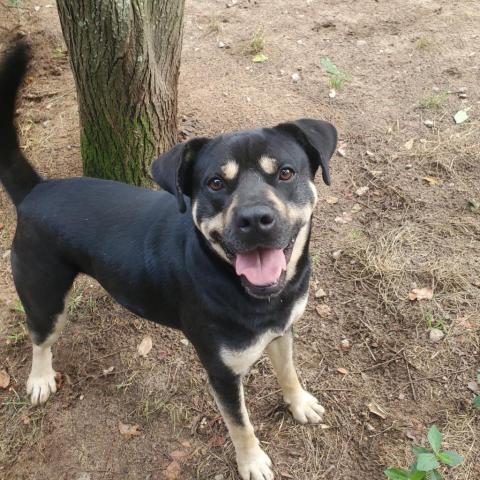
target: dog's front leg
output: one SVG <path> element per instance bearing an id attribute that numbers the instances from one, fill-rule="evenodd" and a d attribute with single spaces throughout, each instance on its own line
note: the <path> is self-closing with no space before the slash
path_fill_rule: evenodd
<path id="1" fill-rule="evenodd" d="M 301 423 L 317 423 L 321 421 L 324 413 L 324 409 L 315 397 L 306 391 L 301 385 L 297 375 L 293 360 L 293 337 L 292 332 L 290 329 L 288 332 L 272 341 L 267 348 L 267 352 L 271 360 L 273 367 L 282 390 L 284 399 L 288 406 L 294 418 Z"/>
<path id="2" fill-rule="evenodd" d="M 267 455 L 259 446 L 259 441 L 255 435 L 253 427 L 249 419 L 244 399 L 244 394 L 241 375 L 227 373 L 210 375 L 210 380 L 214 393 L 215 400 L 227 426 L 230 436 L 235 448 L 238 468 L 242 480 L 273 480 L 274 477 L 271 468 L 271 461 Z"/>

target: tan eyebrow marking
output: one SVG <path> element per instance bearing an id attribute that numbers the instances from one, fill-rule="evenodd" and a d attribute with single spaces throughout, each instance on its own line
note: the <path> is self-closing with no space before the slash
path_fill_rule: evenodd
<path id="1" fill-rule="evenodd" d="M 238 172 L 239 168 L 239 166 L 235 161 L 231 160 L 228 161 L 228 162 L 221 167 L 222 172 L 226 180 L 233 180 L 236 176 Z"/>
<path id="2" fill-rule="evenodd" d="M 261 167 L 266 173 L 271 174 L 275 173 L 277 169 L 277 160 L 267 156 L 261 156 L 259 160 L 259 163 Z"/>

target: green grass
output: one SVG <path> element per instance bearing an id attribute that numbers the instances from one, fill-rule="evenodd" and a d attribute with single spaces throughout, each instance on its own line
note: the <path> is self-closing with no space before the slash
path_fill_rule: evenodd
<path id="1" fill-rule="evenodd" d="M 427 97 L 420 102 L 420 108 L 425 109 L 423 110 L 438 109 L 445 105 L 448 100 L 448 95 L 445 91 L 443 93 L 431 95 L 432 96 Z"/>

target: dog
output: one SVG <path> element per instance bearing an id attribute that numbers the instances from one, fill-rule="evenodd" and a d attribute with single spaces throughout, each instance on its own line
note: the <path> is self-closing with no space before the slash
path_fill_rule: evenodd
<path id="1" fill-rule="evenodd" d="M 7 52 L 0 67 L 0 180 L 17 209 L 17 226 L 11 251 L 12 272 L 17 292 L 25 310 L 33 348 L 31 372 L 27 382 L 27 391 L 34 405 L 44 403 L 56 389 L 51 349 L 65 324 L 65 298 L 77 274 L 83 273 L 95 278 L 116 301 L 138 316 L 182 331 L 194 347 L 208 375 L 215 399 L 233 442 L 240 477 L 244 480 L 272 480 L 272 463 L 259 444 L 245 406 L 242 378 L 265 350 L 269 355 L 286 403 L 295 419 L 301 423 L 319 423 L 325 411 L 317 399 L 302 387 L 294 367 L 292 326 L 306 307 L 310 273 L 309 246 L 312 213 L 318 199 L 313 180 L 319 167 L 325 184 L 330 185 L 329 161 L 336 147 L 337 131 L 329 122 L 304 118 L 275 126 L 229 133 L 212 138 L 195 138 L 175 146 L 152 163 L 152 177 L 164 191 L 150 190 L 113 181 L 90 178 L 44 179 L 33 169 L 21 151 L 14 120 L 16 100 L 30 57 L 29 47 L 21 42 Z"/>

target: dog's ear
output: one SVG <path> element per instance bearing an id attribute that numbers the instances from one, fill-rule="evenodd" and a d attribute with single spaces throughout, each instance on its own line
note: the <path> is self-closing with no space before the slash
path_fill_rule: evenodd
<path id="1" fill-rule="evenodd" d="M 331 183 L 329 171 L 329 161 L 335 150 L 337 142 L 337 131 L 333 125 L 325 121 L 310 119 L 300 119 L 296 121 L 280 124 L 273 128 L 286 132 L 292 136 L 303 148 L 307 154 L 311 163 L 314 175 L 319 166 L 321 167 L 323 180 L 328 186 Z"/>
<path id="2" fill-rule="evenodd" d="M 160 187 L 166 191 L 176 196 L 180 212 L 184 213 L 186 209 L 185 202 L 183 196 L 184 194 L 188 196 L 191 194 L 191 167 L 197 156 L 202 148 L 209 140 L 208 138 L 200 137 L 175 145 L 172 149 L 155 159 L 151 168 L 153 178 Z"/>

